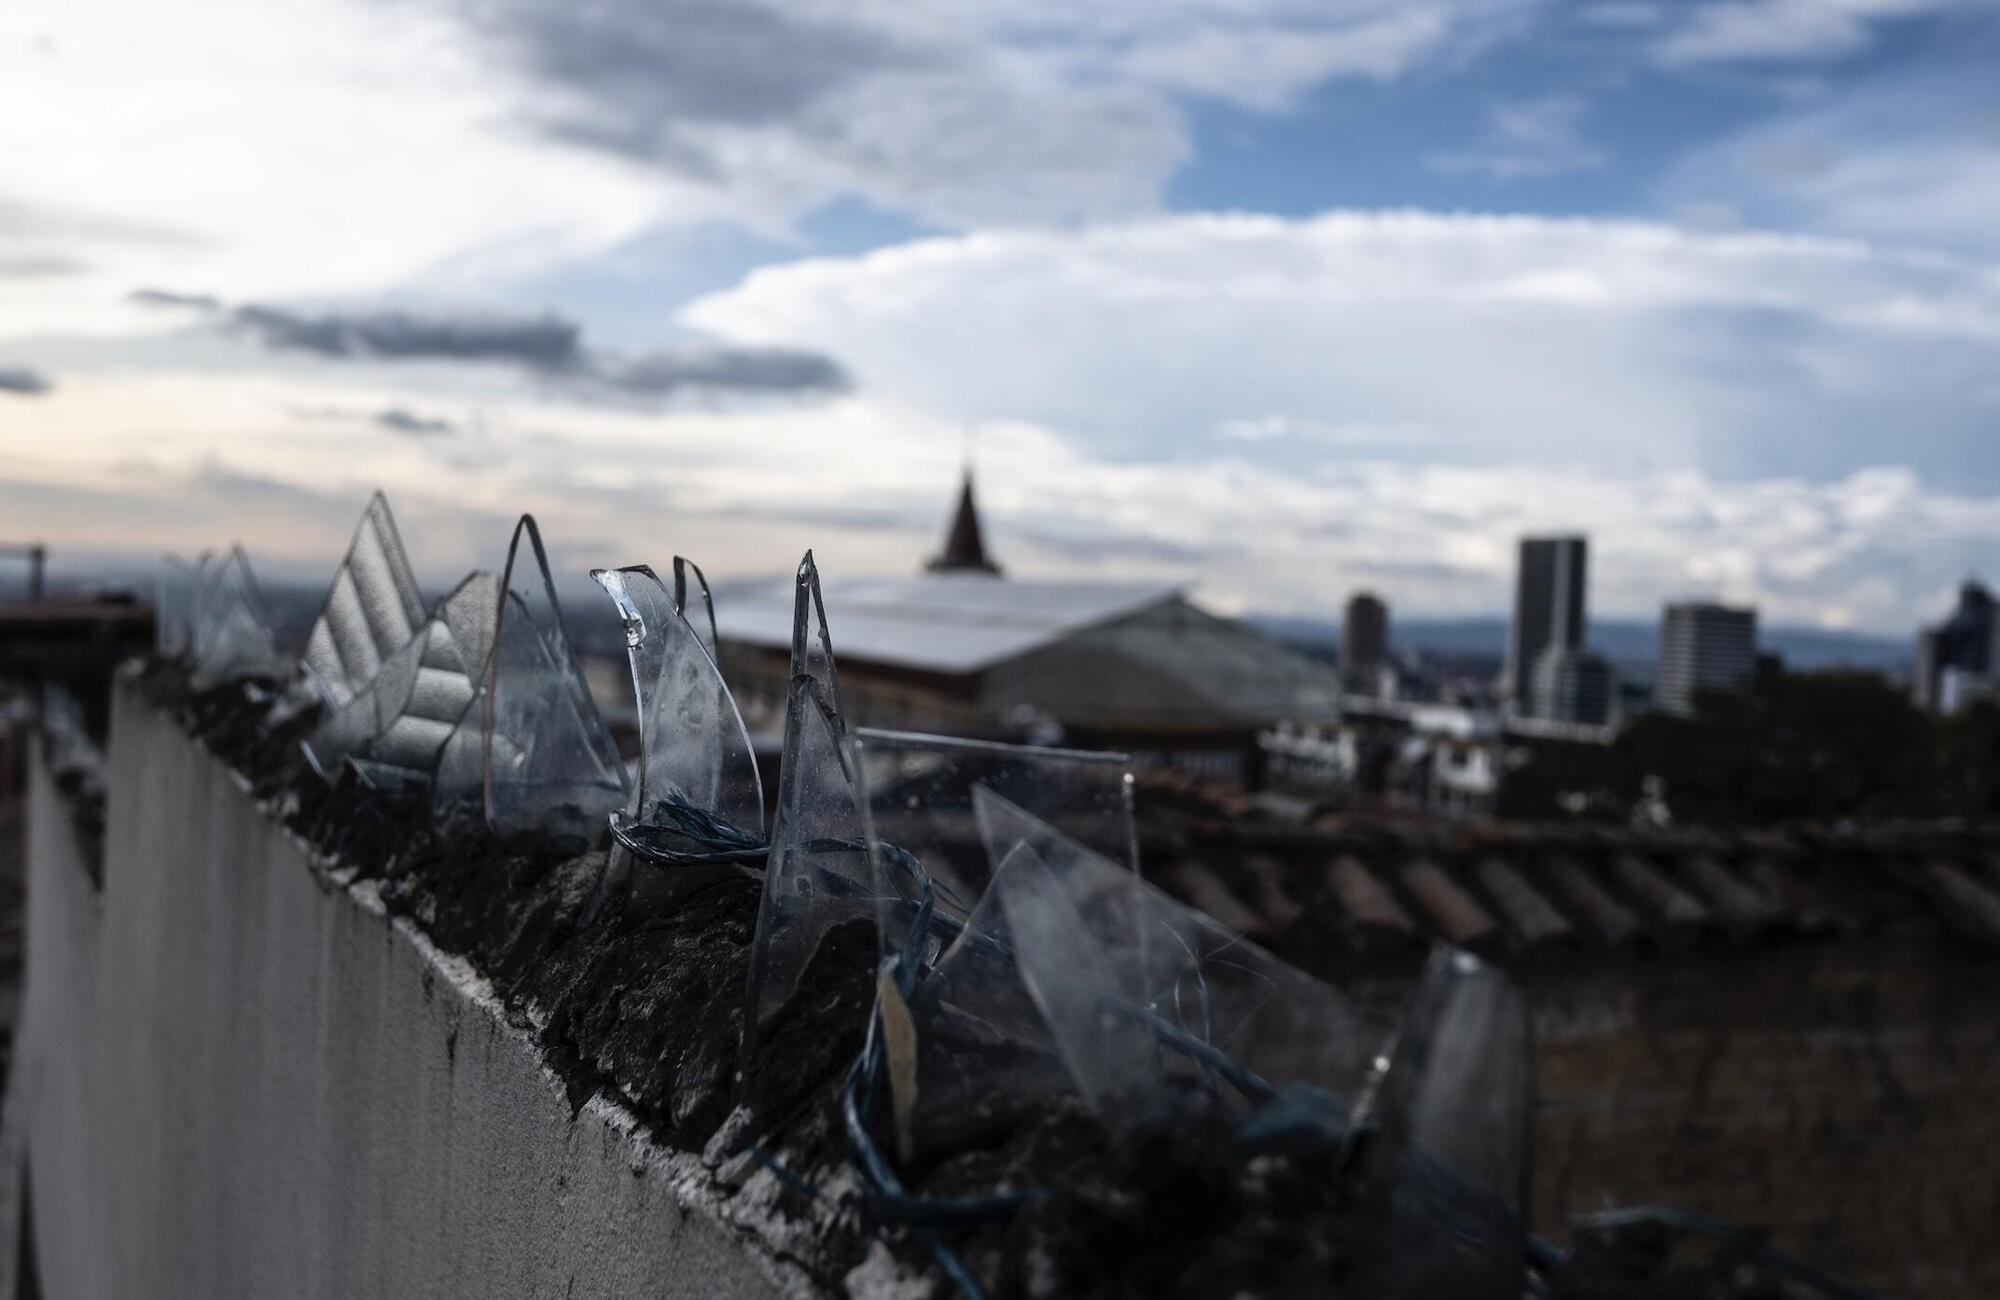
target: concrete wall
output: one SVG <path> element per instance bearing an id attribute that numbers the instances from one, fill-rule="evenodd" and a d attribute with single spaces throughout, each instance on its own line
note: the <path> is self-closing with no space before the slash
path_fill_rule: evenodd
<path id="1" fill-rule="evenodd" d="M 39 770 L 32 776 L 29 943 L 25 1017 L 0 1153 L 26 1154 L 42 1294 L 57 1300 L 103 1297 L 798 1296 L 813 1294 L 752 1183 L 729 1197 L 690 1156 L 670 1156 L 634 1132 L 627 1116 L 599 1099 L 573 1118 L 558 1082 L 473 973 L 385 914 L 368 888 L 327 878 L 221 766 L 120 682 L 114 705 L 104 889 L 92 885 L 55 789 Z M 0 1204 L 0 1245 L 14 1233 L 12 1166 Z M 0 1296 L 13 1289 L 12 1254 L 0 1258 Z"/>

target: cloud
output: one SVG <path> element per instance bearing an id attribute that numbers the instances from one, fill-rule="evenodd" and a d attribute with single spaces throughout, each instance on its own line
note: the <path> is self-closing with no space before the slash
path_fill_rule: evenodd
<path id="1" fill-rule="evenodd" d="M 950 226 L 1099 217 L 1148 209 L 1191 148 L 1183 106 L 1201 100 L 1264 113 L 1282 111 L 1319 84 L 1343 78 L 1383 81 L 1464 53 L 1514 27 L 1540 0 L 1348 0 L 1305 6 L 1287 0 L 1078 7 L 1049 0 L 1006 6 L 897 4 L 886 0 L 780 5 L 744 0 L 608 0 L 582 7 L 559 0 L 462 0 L 442 6 L 527 77 L 533 89 L 519 111 L 546 136 L 652 164 L 684 179 L 758 197 L 765 206 L 799 213 L 839 195 L 859 196 L 878 207 Z"/>
<path id="2" fill-rule="evenodd" d="M 220 310 L 221 306 L 220 300 L 213 295 L 176 292 L 143 286 L 129 294 L 128 300 L 140 306 L 213 312 Z"/>
<path id="3" fill-rule="evenodd" d="M 46 375 L 30 367 L 0 365 L 0 393 L 26 397 L 42 396 L 52 391 L 54 384 Z"/>
<path id="4" fill-rule="evenodd" d="M 0 335 L 137 333 L 155 327 L 126 295 L 164 272 L 235 301 L 279 302 L 386 293 L 418 282 L 439 295 L 481 296 L 473 280 L 512 279 L 615 247 L 666 214 L 696 224 L 742 210 L 735 200 L 502 124 L 516 117 L 525 91 L 519 81 L 480 56 L 460 26 L 413 7 L 389 9 L 356 0 L 318 0 L 283 13 L 230 0 L 186 0 L 172 13 L 113 0 L 69 0 L 22 16 L 62 51 L 60 58 L 37 54 L 23 41 L 0 39 L 0 122 L 60 121 L 61 131 L 14 132 L 0 189 L 0 254 L 59 254 L 88 264 L 88 270 L 41 287 L 32 301 L 0 294 Z M 134 87 L 144 87 L 144 111 L 132 111 Z"/>
<path id="5" fill-rule="evenodd" d="M 735 289 L 690 303 L 683 322 L 734 345 L 835 346 L 863 390 L 959 422 L 1030 420 L 1111 459 L 1166 461 L 1213 454 L 1217 429 L 1370 431 L 1369 453 L 1392 461 L 1578 467 L 1611 474 L 1693 469 L 1730 479 L 1792 474 L 1823 482 L 1881 462 L 1885 436 L 1927 482 L 1963 481 L 1971 491 L 2000 487 L 2000 461 L 1984 453 L 2000 404 L 2000 273 L 1984 262 L 1886 251 L 1849 241 L 1752 233 L 1699 233 L 1646 222 L 1339 212 L 1301 220 L 1256 216 L 1178 216 L 1075 231 L 984 233 L 757 270 Z M 1245 443 L 1264 463 L 1305 471 L 1339 449 L 1316 437 L 1276 436 Z"/>
<path id="6" fill-rule="evenodd" d="M 87 269 L 89 264 L 80 258 L 54 252 L 28 252 L 12 254 L 0 252 L 0 279 L 13 278 L 24 279 L 71 275 Z"/>
<path id="7" fill-rule="evenodd" d="M 401 407 L 392 407 L 377 412 L 373 417 L 374 423 L 390 431 L 416 437 L 431 437 L 455 433 L 459 427 L 452 421 L 441 417 L 425 417 Z"/>
<path id="8" fill-rule="evenodd" d="M 2000 227 L 1992 216 L 2000 207 L 2000 113 L 1992 94 L 1990 61 L 1975 60 L 1934 66 L 1830 96 L 1811 107 L 1782 115 L 1694 152 L 1659 183 L 1667 205 L 1727 201 L 1756 222 L 1899 243 L 1927 245 L 1990 258 L 2000 257 Z"/>
<path id="9" fill-rule="evenodd" d="M 1662 62 L 1675 65 L 1731 61 L 1825 61 L 1856 55 L 1874 43 L 1878 29 L 1895 21 L 1968 6 L 1964 0 L 1716 0 L 1693 8 L 1684 23 L 1661 40 L 1655 50 Z"/>
<path id="10" fill-rule="evenodd" d="M 1430 155 L 1424 160 L 1431 169 L 1448 173 L 1474 172 L 1503 180 L 1541 178 L 1603 167 L 1607 156 L 1583 137 L 1580 126 L 1588 105 L 1575 95 L 1554 95 L 1531 100 L 1502 103 L 1489 108 L 1484 135 L 1468 150 Z"/>
<path id="11" fill-rule="evenodd" d="M 1328 447 L 1363 448 L 1411 447 L 1429 441 L 1430 435 L 1422 429 L 1363 424 L 1331 424 L 1299 419 L 1281 414 L 1268 414 L 1258 417 L 1231 417 L 1215 425 L 1216 436 L 1227 442 L 1255 444 L 1287 439 L 1308 440 Z"/>
<path id="12" fill-rule="evenodd" d="M 599 362 L 594 375 L 612 389 L 633 394 L 661 396 L 692 390 L 786 393 L 837 393 L 849 388 L 849 378 L 837 363 L 824 354 L 781 348 L 741 347 L 697 347 L 674 350 L 659 350 L 624 361 Z"/>
<path id="13" fill-rule="evenodd" d="M 230 317 L 233 324 L 257 336 L 266 346 L 340 358 L 364 357 L 384 360 L 439 359 L 458 361 L 500 361 L 553 370 L 574 366 L 581 360 L 581 326 L 551 313 L 530 317 L 412 312 L 408 311 L 312 312 L 251 303 L 234 309 Z"/>
<path id="14" fill-rule="evenodd" d="M 536 315 L 400 309 L 312 310 L 257 304 L 226 308 L 212 296 L 141 290 L 131 296 L 149 305 L 199 308 L 223 319 L 226 328 L 247 333 L 269 348 L 343 361 L 390 363 L 417 360 L 519 367 L 533 378 L 583 395 L 613 398 L 668 398 L 686 393 L 823 396 L 847 390 L 851 381 L 839 363 L 825 354 L 781 346 L 692 344 L 633 354 L 585 346 L 581 324 L 549 311 Z"/>
<path id="15" fill-rule="evenodd" d="M 1505 610 L 1517 537 L 1539 530 L 1583 530 L 1593 538 L 1591 609 L 1599 616 L 1650 616 L 1664 600 L 1704 594 L 1758 602 L 1766 621 L 1859 627 L 1900 634 L 1941 610 L 1965 572 L 2000 572 L 2000 487 L 1881 463 L 1902 451 L 1901 439 L 1831 476 L 1736 472 L 1608 458 L 1502 462 L 1452 448 L 1421 461 L 1323 447 L 1205 442 L 1143 459 L 1104 451 L 1073 430 L 1014 419 L 978 425 L 978 482 L 991 548 L 1015 575 L 1184 582 L 1221 608 L 1328 615 L 1351 587 L 1376 584 L 1402 613 L 1483 614 Z M 267 403 L 243 403 L 237 376 L 155 378 L 123 373 L 81 379 L 41 413 L 34 442 L 0 440 L 0 503 L 19 524 L 68 549 L 117 546 L 150 556 L 162 545 L 213 544 L 217 517 L 249 543 L 255 556 L 323 581 L 368 490 L 387 484 L 417 563 L 439 583 L 475 563 L 495 564 L 511 516 L 532 509 L 570 576 L 604 563 L 662 562 L 661 509 L 672 511 L 674 549 L 699 559 L 713 579 L 782 572 L 812 545 L 829 573 L 910 572 L 937 546 L 957 483 L 965 418 L 865 391 L 806 411 L 790 405 L 636 411 L 549 394 L 529 407 L 494 407 L 458 440 L 378 436 L 359 457 L 353 440 L 310 429 L 273 433 Z M 310 411 L 352 399 L 349 382 L 303 377 L 265 384 Z M 396 405 L 427 413 L 433 396 L 346 407 L 358 421 Z M 62 484 L 95 486 L 92 509 L 64 495 Z M 439 450 L 465 446 L 477 453 L 447 466 Z M 306 528 L 300 504 L 321 496 Z M 1260 386 L 1262 369 L 1234 382 Z"/>

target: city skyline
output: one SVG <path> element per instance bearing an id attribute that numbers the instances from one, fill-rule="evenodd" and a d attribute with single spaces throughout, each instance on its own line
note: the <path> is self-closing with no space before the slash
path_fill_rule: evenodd
<path id="1" fill-rule="evenodd" d="M 391 492 L 426 582 L 494 562 L 514 514 L 535 511 L 563 570 L 689 554 L 719 579 L 784 572 L 809 545 L 833 572 L 903 573 L 934 549 L 967 448 L 977 464 L 992 556 L 1012 574 L 1184 581 L 1221 611 L 1336 617 L 1342 592 L 1370 587 L 1413 618 L 1504 611 L 1518 536 L 1552 531 L 1592 536 L 1600 617 L 1649 617 L 1674 598 L 1757 603 L 1767 623 L 1911 635 L 1970 574 L 2000 573 L 2000 459 L 1990 452 L 2000 351 L 2000 156 L 1987 84 L 2000 18 L 1991 4 L 1471 0 L 1124 7 L 1086 19 L 1053 6 L 998 15 L 962 6 L 603 5 L 593 27 L 550 0 L 465 8 L 315 0 L 284 13 L 218 0 L 162 12 L 89 1 L 15 6 L 0 18 L 0 135 L 0 504 L 11 540 L 48 539 L 55 572 L 243 539 L 274 580 L 318 573 L 371 488 Z"/>

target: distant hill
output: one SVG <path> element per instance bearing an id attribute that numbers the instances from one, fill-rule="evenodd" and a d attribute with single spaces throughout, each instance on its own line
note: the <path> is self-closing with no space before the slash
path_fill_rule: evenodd
<path id="1" fill-rule="evenodd" d="M 1863 634 L 1781 626 L 1760 628 L 1760 648 L 1780 653 L 1790 667 L 1805 669 L 1848 667 L 1879 671 L 1893 675 L 1909 673 L 1913 655 L 1913 642 Z M 1501 617 L 1446 619 L 1396 619 L 1392 624 L 1393 645 L 1437 654 L 1504 656 L 1509 622 Z M 1589 627 L 1589 642 L 1618 664 L 1649 665 L 1658 657 L 1658 622 L 1646 620 L 1593 620 Z M 1335 646 L 1340 632 L 1338 622 L 1300 618 L 1250 615 L 1246 621 L 1279 638 L 1305 646 Z"/>

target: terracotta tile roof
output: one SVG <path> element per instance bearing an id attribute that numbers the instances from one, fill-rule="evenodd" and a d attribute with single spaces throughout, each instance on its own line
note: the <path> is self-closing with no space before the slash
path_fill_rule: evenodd
<path id="1" fill-rule="evenodd" d="M 1205 787 L 1185 778 L 1147 776 L 1139 785 L 1140 830 L 1147 869 L 1169 889 L 1298 960 L 1302 947 L 1333 962 L 1379 955 L 1400 961 L 1429 941 L 1442 940 L 1508 960 L 1586 960 L 1687 949 L 1695 946 L 1855 936 L 1918 925 L 1956 933 L 2000 952 L 2000 825 L 1898 823 L 1874 827 L 1741 832 L 1643 831 L 1588 826 L 1444 821 L 1404 816 L 1359 820 Z"/>

